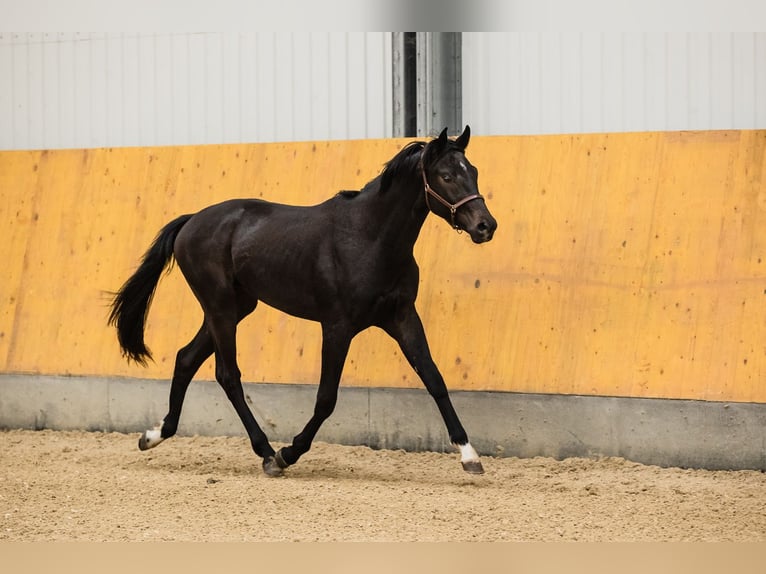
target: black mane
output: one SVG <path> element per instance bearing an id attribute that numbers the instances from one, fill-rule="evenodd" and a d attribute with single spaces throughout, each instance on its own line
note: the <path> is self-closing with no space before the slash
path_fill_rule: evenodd
<path id="1" fill-rule="evenodd" d="M 385 193 L 396 178 L 412 176 L 420 177 L 419 170 L 421 154 L 425 154 L 423 164 L 428 167 L 435 162 L 437 158 L 450 151 L 465 152 L 455 141 L 444 138 L 437 138 L 428 143 L 421 141 L 414 141 L 408 144 L 388 162 L 380 176 L 380 192 Z M 375 180 L 365 187 L 366 190 Z"/>
<path id="2" fill-rule="evenodd" d="M 463 151 L 453 140 L 447 140 L 446 145 L 436 146 L 423 141 L 414 141 L 407 144 L 392 158 L 386 163 L 381 173 L 366 184 L 360 191 L 350 190 L 343 190 L 336 194 L 346 199 L 354 199 L 361 193 L 372 191 L 384 193 L 391 187 L 394 181 L 400 178 L 415 177 L 420 178 L 419 170 L 420 166 L 421 154 L 426 153 L 424 164 L 429 165 L 435 161 L 435 155 L 440 156 L 448 151 L 454 150 Z"/>
<path id="3" fill-rule="evenodd" d="M 421 153 L 426 146 L 425 142 L 419 141 L 415 141 L 406 145 L 401 151 L 385 164 L 385 168 L 380 175 L 380 190 L 382 194 L 389 189 L 395 179 L 415 174 L 419 164 Z"/>
<path id="4" fill-rule="evenodd" d="M 392 184 L 394 180 L 400 177 L 405 177 L 416 174 L 420 159 L 420 152 L 426 147 L 426 143 L 421 141 L 415 141 L 408 144 L 403 148 L 391 159 L 386 163 L 381 173 L 364 185 L 361 190 L 342 190 L 337 193 L 338 196 L 348 200 L 357 198 L 360 194 L 368 192 L 385 192 Z"/>

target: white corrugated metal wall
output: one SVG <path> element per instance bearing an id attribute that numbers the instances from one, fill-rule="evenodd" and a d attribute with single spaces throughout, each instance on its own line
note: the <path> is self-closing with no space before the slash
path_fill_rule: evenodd
<path id="1" fill-rule="evenodd" d="M 463 33 L 463 119 L 479 134 L 529 134 L 626 131 L 766 128 L 766 33 L 738 32 L 734 33 L 546 32 L 520 32 L 516 33 Z"/>
<path id="2" fill-rule="evenodd" d="M 45 33 L 36 34 L 0 33 L 0 149 L 20 149 L 250 142 L 391 137 L 393 120 L 391 33 L 255 33 L 97 34 Z M 766 33 L 517 32 L 499 33 L 462 33 L 462 119 L 479 135 L 661 130 L 766 128 Z"/>
<path id="3" fill-rule="evenodd" d="M 391 136 L 391 41 L 389 33 L 255 33 L 99 34 L 43 33 L 36 34 L 0 33 L 0 149 L 20 149 L 249 142 L 386 137 Z"/>

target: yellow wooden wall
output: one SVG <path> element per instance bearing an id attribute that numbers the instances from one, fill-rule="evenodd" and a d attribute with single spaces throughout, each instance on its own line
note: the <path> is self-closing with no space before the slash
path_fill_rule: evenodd
<path id="1" fill-rule="evenodd" d="M 480 185 L 500 226 L 493 242 L 477 246 L 433 216 L 426 224 L 416 251 L 423 274 L 419 304 L 435 357 L 452 389 L 766 402 L 766 131 L 563 135 L 531 137 L 474 137 L 467 154 L 480 171 Z M 177 270 L 162 280 L 149 319 L 147 339 L 157 361 L 147 369 L 127 364 L 120 356 L 113 330 L 106 326 L 108 290 L 116 290 L 129 275 L 161 226 L 173 217 L 230 197 L 252 196 L 300 204 L 315 204 L 341 189 L 361 188 L 406 141 L 402 140 L 14 152 L 0 152 L 0 220 L 2 224 L 0 301 L 0 372 L 168 378 L 176 351 L 197 330 L 202 314 Z M 320 328 L 260 306 L 240 327 L 240 364 L 245 380 L 310 383 L 317 381 Z M 415 387 L 420 384 L 390 340 L 374 329 L 355 339 L 344 375 L 345 385 Z M 208 361 L 199 377 L 214 378 Z"/>

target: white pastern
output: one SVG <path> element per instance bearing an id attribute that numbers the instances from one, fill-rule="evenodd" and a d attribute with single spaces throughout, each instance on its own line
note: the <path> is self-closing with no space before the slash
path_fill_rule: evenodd
<path id="1" fill-rule="evenodd" d="M 463 445 L 457 445 L 461 453 L 461 462 L 464 463 L 474 461 L 479 461 L 479 456 L 475 450 L 470 443 L 467 443 Z"/>
<path id="2" fill-rule="evenodd" d="M 152 448 L 156 446 L 165 440 L 161 435 L 161 428 L 153 428 L 155 429 L 148 430 L 144 432 L 145 440 L 145 445 L 147 449 Z"/>

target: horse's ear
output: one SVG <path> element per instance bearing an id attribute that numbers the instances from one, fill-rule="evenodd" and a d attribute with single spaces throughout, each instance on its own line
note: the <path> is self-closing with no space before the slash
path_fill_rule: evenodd
<path id="1" fill-rule="evenodd" d="M 449 140 L 448 139 L 448 128 L 445 127 L 442 131 L 437 139 L 437 146 L 440 150 L 441 149 L 445 148 Z"/>
<path id="2" fill-rule="evenodd" d="M 431 153 L 432 153 L 431 157 L 439 157 L 446 148 L 448 144 L 449 140 L 447 135 L 448 129 L 444 128 L 440 134 L 432 143 L 428 148 L 432 150 Z"/>
<path id="3" fill-rule="evenodd" d="M 455 140 L 455 144 L 461 149 L 464 150 L 467 148 L 470 138 L 471 133 L 470 126 L 467 124 L 462 134 Z"/>

